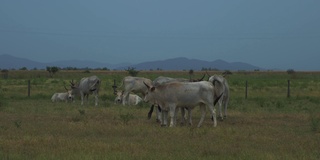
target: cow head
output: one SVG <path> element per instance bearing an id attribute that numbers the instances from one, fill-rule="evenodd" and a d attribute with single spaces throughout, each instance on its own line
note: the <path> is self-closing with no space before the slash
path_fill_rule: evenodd
<path id="1" fill-rule="evenodd" d="M 151 99 L 152 92 L 154 92 L 156 88 L 153 86 L 149 86 L 147 83 L 143 82 L 144 84 L 148 89 L 149 90 L 145 93 L 144 100 L 145 102 L 149 102 Z"/>
<path id="2" fill-rule="evenodd" d="M 116 95 L 115 102 L 117 104 L 121 104 L 123 99 L 123 95 L 124 91 L 123 90 L 120 94 L 120 92 L 116 92 L 115 95 Z"/>
<path id="3" fill-rule="evenodd" d="M 73 80 L 69 82 L 71 83 L 70 84 L 71 88 L 74 88 L 76 86 Z"/>
<path id="4" fill-rule="evenodd" d="M 72 94 L 72 90 L 67 89 L 67 88 L 65 85 L 64 87 L 66 90 L 68 94 L 68 100 L 73 101 L 74 99 L 74 95 Z"/>
<path id="5" fill-rule="evenodd" d="M 70 85 L 71 91 L 70 89 L 72 97 L 74 98 L 74 95 L 78 95 L 79 93 L 79 86 L 78 85 L 80 84 L 76 84 L 73 80 L 71 82 L 70 80 Z"/>

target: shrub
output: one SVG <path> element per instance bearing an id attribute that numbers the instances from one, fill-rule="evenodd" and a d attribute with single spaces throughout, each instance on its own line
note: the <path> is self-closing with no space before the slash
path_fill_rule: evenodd
<path id="1" fill-rule="evenodd" d="M 140 72 L 134 69 L 136 68 L 132 67 L 127 67 L 129 68 L 125 70 L 129 73 L 128 74 L 134 77 L 138 75 L 137 74 Z"/>
<path id="2" fill-rule="evenodd" d="M 123 124 L 127 125 L 130 120 L 134 118 L 133 114 L 129 113 L 125 114 L 120 114 L 120 119 L 122 120 Z"/>
<path id="3" fill-rule="evenodd" d="M 289 74 L 294 74 L 296 72 L 292 69 L 288 69 L 287 72 Z"/>

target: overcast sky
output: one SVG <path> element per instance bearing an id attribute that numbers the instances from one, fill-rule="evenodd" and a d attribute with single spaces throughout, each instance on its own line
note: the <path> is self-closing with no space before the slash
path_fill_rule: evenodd
<path id="1" fill-rule="evenodd" d="M 91 60 L 113 64 L 125 62 L 135 63 L 181 57 L 211 61 L 221 59 L 230 62 L 244 62 L 264 68 L 273 69 L 273 68 L 303 70 L 320 70 L 320 0 L 89 0 L 0 0 L 0 54 L 7 54 L 42 62 L 51 62 L 61 60 Z"/>

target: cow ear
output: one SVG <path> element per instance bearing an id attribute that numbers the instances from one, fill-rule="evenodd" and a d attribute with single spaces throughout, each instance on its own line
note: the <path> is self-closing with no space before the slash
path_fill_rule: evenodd
<path id="1" fill-rule="evenodd" d="M 153 85 L 151 88 L 151 91 L 154 91 L 155 89 L 155 87 Z"/>

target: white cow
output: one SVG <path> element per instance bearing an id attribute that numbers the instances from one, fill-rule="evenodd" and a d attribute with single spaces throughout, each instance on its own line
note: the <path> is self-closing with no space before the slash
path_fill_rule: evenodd
<path id="1" fill-rule="evenodd" d="M 223 76 L 219 75 L 212 75 L 214 76 L 210 76 L 208 81 L 212 83 L 215 87 L 214 88 L 214 94 L 215 98 L 222 94 L 222 96 L 218 102 L 219 104 L 219 118 L 222 120 L 227 117 L 227 108 L 229 100 L 229 86 L 227 81 Z M 222 105 L 224 108 L 224 116 L 222 116 Z"/>
<path id="2" fill-rule="evenodd" d="M 168 77 L 160 76 L 153 80 L 152 85 L 155 86 L 161 85 L 166 83 L 175 82 L 187 82 L 192 81 L 192 80 L 181 78 L 174 78 Z M 156 113 L 156 118 L 157 122 L 161 122 L 161 108 L 158 103 L 154 101 L 155 102 L 151 102 L 152 105 L 149 112 L 148 113 L 148 119 L 150 119 L 152 115 L 154 107 L 155 106 L 157 106 Z M 185 119 L 183 114 L 182 118 L 182 122 L 183 124 Z M 181 108 L 181 113 L 184 114 L 184 108 Z"/>
<path id="3" fill-rule="evenodd" d="M 149 79 L 141 77 L 134 77 L 128 76 L 123 79 L 122 84 L 119 88 L 123 86 L 124 86 L 123 94 L 123 98 L 122 103 L 124 105 L 128 104 L 129 98 L 129 93 L 133 92 L 134 93 L 138 94 L 139 93 L 143 95 L 144 96 L 148 89 L 147 88 L 144 84 L 145 83 L 149 85 L 153 84 L 151 83 L 153 82 Z"/>
<path id="4" fill-rule="evenodd" d="M 157 78 L 153 80 L 153 86 L 157 86 L 165 83 L 176 82 L 198 82 L 203 80 L 205 76 L 205 73 L 202 78 L 198 79 L 194 79 L 176 78 L 166 77 L 160 76 Z M 192 125 L 191 112 L 191 108 L 193 107 L 181 106 L 180 108 L 182 117 L 181 119 L 181 123 L 183 124 L 185 123 L 185 119 L 187 119 L 187 115 L 185 113 L 186 109 L 188 111 L 189 123 L 191 125 Z M 157 109 L 156 111 L 157 121 L 159 120 L 161 123 L 161 118 L 159 112 L 161 112 L 161 109 Z M 148 118 L 150 119 L 152 114 L 154 105 L 152 105 L 148 114 Z M 155 102 L 154 102 L 155 104 L 157 103 Z M 159 105 L 158 108 L 160 107 Z"/>
<path id="5" fill-rule="evenodd" d="M 71 90 L 67 90 L 67 92 L 61 93 L 54 93 L 52 97 L 51 98 L 52 102 L 66 101 L 64 102 L 66 102 L 75 100 L 74 99 L 74 95 L 73 97 L 72 92 Z"/>
<path id="6" fill-rule="evenodd" d="M 142 98 L 135 94 L 131 94 L 130 92 L 129 96 L 128 105 L 135 105 L 139 104 L 142 100 Z M 117 92 L 116 94 L 117 96 L 114 101 L 115 104 L 122 104 L 123 96 L 123 92 L 119 93 L 121 92 Z"/>
<path id="7" fill-rule="evenodd" d="M 167 119 L 168 111 L 171 119 L 170 122 L 170 127 L 175 126 L 176 109 L 177 107 L 186 106 L 192 108 L 199 105 L 202 111 L 202 115 L 198 125 L 200 127 L 205 117 L 206 105 L 210 110 L 211 114 L 213 118 L 213 126 L 216 127 L 217 123 L 215 111 L 214 106 L 214 100 L 213 96 L 214 86 L 210 82 L 203 81 L 199 82 L 173 82 L 161 84 L 157 86 L 150 86 L 146 84 L 148 91 L 144 99 L 147 102 L 152 101 L 150 102 L 156 101 L 161 107 L 163 112 L 162 121 L 162 125 L 167 125 Z"/>
<path id="8" fill-rule="evenodd" d="M 84 97 L 86 97 L 86 101 L 88 101 L 88 98 L 89 94 L 93 94 L 95 97 L 95 106 L 99 105 L 98 104 L 98 95 L 100 87 L 101 81 L 97 76 L 93 76 L 89 77 L 85 77 L 81 79 L 78 85 L 76 85 L 73 81 L 69 82 L 71 83 L 72 93 L 73 95 L 79 93 L 80 93 L 81 99 L 81 105 L 83 105 Z"/>

